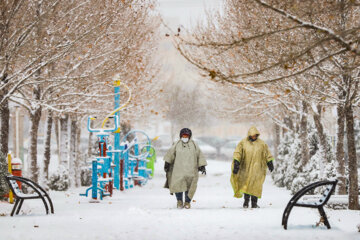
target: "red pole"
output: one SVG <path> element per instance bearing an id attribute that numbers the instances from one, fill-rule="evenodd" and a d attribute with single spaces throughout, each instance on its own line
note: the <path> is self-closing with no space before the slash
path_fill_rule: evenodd
<path id="1" fill-rule="evenodd" d="M 124 160 L 122 159 L 120 159 L 120 190 L 123 191 L 124 191 L 123 179 L 124 165 Z"/>
<path id="2" fill-rule="evenodd" d="M 112 197 L 113 189 L 113 181 L 109 181 L 109 189 L 110 197 Z M 112 177 L 112 173 L 110 171 L 109 175 L 110 179 Z"/>
<path id="3" fill-rule="evenodd" d="M 137 163 L 135 168 L 134 171 L 135 172 L 139 173 L 138 172 L 139 163 L 139 159 L 137 159 Z M 138 180 L 134 180 L 134 185 L 140 185 Z"/>

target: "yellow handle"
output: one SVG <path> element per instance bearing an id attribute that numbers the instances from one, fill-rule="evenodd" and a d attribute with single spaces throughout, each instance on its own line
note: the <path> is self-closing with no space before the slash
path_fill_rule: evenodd
<path id="1" fill-rule="evenodd" d="M 130 102 L 132 98 L 132 96 L 130 88 L 125 84 L 121 82 L 121 83 L 117 84 L 119 85 L 117 86 L 124 85 L 124 87 L 128 90 L 129 96 L 129 97 L 126 103 L 121 106 L 106 116 L 102 123 L 101 128 L 104 128 L 104 126 L 106 122 L 109 118 L 109 117 L 113 115 L 117 112 L 126 107 Z M 118 79 L 117 81 L 119 81 Z"/>
<path id="2" fill-rule="evenodd" d="M 12 173 L 11 159 L 11 155 L 9 152 L 7 156 L 8 160 L 8 171 L 11 175 Z M 9 202 L 12 203 L 14 202 L 13 194 L 11 190 L 9 190 Z"/>

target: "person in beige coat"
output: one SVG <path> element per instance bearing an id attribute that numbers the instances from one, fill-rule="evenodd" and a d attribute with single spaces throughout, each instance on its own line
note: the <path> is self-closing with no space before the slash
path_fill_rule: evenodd
<path id="1" fill-rule="evenodd" d="M 202 174 L 206 174 L 205 166 L 207 165 L 205 158 L 198 145 L 191 139 L 192 134 L 191 129 L 185 128 L 180 131 L 180 139 L 169 149 L 164 158 L 165 163 L 164 168 L 167 180 L 164 187 L 169 189 L 171 194 L 175 193 L 177 201 L 177 208 L 184 208 L 189 209 L 191 206 L 190 202 L 196 192 L 197 184 L 199 176 L 198 171 L 202 172 Z M 183 193 L 185 193 L 185 204 L 183 200 Z"/>
<path id="2" fill-rule="evenodd" d="M 267 168 L 272 172 L 274 168 L 273 163 L 274 158 L 270 152 L 267 144 L 259 138 L 260 132 L 253 126 L 249 129 L 247 137 L 241 140 L 234 151 L 233 158 L 231 179 L 230 179 L 234 192 L 234 197 L 241 198 L 244 193 L 244 200 L 243 208 L 247 208 L 249 205 L 250 196 L 251 198 L 252 208 L 260 208 L 257 204 L 258 198 L 261 198 L 263 182 L 264 182 Z"/>

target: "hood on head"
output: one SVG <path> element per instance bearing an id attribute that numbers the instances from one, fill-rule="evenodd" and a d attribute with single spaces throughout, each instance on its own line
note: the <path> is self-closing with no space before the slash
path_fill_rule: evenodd
<path id="1" fill-rule="evenodd" d="M 185 128 L 181 129 L 179 136 L 181 138 L 183 134 L 185 134 L 189 135 L 189 139 L 191 139 L 192 135 L 192 131 L 188 128 Z"/>
<path id="2" fill-rule="evenodd" d="M 255 126 L 253 126 L 249 129 L 248 133 L 248 137 L 255 135 L 258 135 L 259 137 L 260 133 Z"/>

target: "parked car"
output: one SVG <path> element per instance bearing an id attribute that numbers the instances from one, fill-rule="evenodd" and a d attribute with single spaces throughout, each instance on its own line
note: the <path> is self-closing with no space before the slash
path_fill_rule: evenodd
<path id="1" fill-rule="evenodd" d="M 233 140 L 228 142 L 223 146 L 222 145 L 221 151 L 221 155 L 223 159 L 231 161 L 233 160 L 233 154 L 237 145 L 240 142 L 237 140 Z"/>
<path id="2" fill-rule="evenodd" d="M 227 140 L 220 138 L 216 136 L 203 136 L 196 138 L 208 144 L 213 147 L 217 150 L 217 158 L 221 157 L 220 156 L 220 150 L 223 145 L 227 142 Z"/>
<path id="3" fill-rule="evenodd" d="M 194 139 L 194 140 L 198 145 L 202 152 L 205 156 L 206 159 L 216 159 L 217 157 L 217 152 L 216 148 L 210 145 L 199 139 Z"/>
<path id="4" fill-rule="evenodd" d="M 162 156 L 165 155 L 168 150 L 169 150 L 173 143 L 170 136 L 168 135 L 160 135 L 158 139 L 157 140 L 153 142 L 155 150 L 156 150 L 157 154 Z M 216 159 L 217 155 L 217 151 L 216 148 L 215 148 L 210 145 L 199 139 L 194 139 L 194 140 L 198 145 L 201 150 L 207 159 Z"/>

